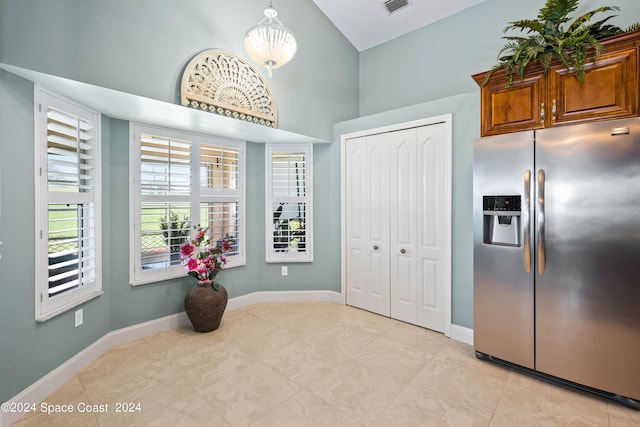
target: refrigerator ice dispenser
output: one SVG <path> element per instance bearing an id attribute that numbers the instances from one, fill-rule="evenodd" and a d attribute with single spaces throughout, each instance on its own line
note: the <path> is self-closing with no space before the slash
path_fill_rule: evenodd
<path id="1" fill-rule="evenodd" d="M 517 247 L 521 246 L 520 238 L 521 222 L 521 196 L 517 195 L 494 195 L 489 196 L 483 196 L 483 239 L 485 244 Z"/>

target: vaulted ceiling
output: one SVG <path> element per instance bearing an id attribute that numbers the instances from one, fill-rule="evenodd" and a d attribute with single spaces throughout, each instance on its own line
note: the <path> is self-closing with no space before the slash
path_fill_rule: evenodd
<path id="1" fill-rule="evenodd" d="M 487 0 L 313 0 L 316 4 L 353 45 L 360 52 L 410 32 L 441 19 L 481 3 Z"/>

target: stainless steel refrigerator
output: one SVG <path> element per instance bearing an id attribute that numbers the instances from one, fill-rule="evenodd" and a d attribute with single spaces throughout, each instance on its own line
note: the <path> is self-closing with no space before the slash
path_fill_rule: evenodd
<path id="1" fill-rule="evenodd" d="M 577 386 L 582 386 L 638 408 L 640 401 L 640 118 L 574 125 L 481 138 L 474 142 L 474 344 L 478 357 L 508 362 Z"/>

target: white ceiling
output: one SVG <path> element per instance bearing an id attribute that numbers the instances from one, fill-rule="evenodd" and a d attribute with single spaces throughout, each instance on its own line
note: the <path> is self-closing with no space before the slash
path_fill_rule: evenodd
<path id="1" fill-rule="evenodd" d="M 483 2 L 487 0 L 409 0 L 409 5 L 390 14 L 384 5 L 385 0 L 313 0 L 316 4 L 353 45 L 360 52 L 410 32 L 441 19 Z"/>

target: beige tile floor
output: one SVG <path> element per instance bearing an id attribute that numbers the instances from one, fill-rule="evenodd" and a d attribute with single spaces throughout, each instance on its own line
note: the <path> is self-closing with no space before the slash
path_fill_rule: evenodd
<path id="1" fill-rule="evenodd" d="M 111 349 L 45 399 L 46 404 L 70 404 L 77 410 L 71 415 L 32 414 L 17 421 L 16 426 L 252 426 L 456 426 L 585 426 L 604 427 L 640 426 L 640 413 L 605 400 L 569 390 L 475 358 L 472 347 L 446 338 L 440 334 L 354 308 L 327 302 L 315 303 L 275 303 L 257 304 L 225 313 L 221 327 L 215 332 L 200 334 L 186 328 L 173 329 Z M 105 413 L 77 413 L 82 404 L 109 405 Z M 116 412 L 118 402 L 134 403 L 131 413 Z"/>

